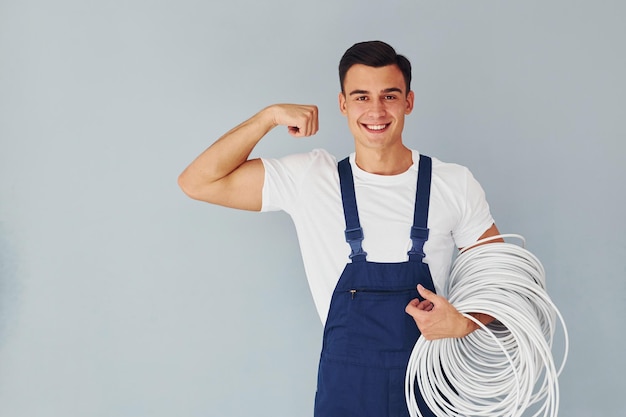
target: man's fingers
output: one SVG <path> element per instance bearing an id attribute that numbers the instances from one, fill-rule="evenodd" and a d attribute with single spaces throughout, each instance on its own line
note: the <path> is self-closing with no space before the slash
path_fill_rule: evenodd
<path id="1" fill-rule="evenodd" d="M 295 137 L 304 137 L 309 135 L 306 135 L 306 129 L 302 128 L 298 126 L 289 126 L 288 129 L 289 134 Z"/>
<path id="2" fill-rule="evenodd" d="M 289 126 L 288 129 L 288 133 L 293 136 L 296 137 L 306 137 L 314 135 L 317 132 L 311 127 L 307 127 L 309 126 L 303 127 L 293 126 Z"/>
<path id="3" fill-rule="evenodd" d="M 317 133 L 319 124 L 318 121 L 318 108 L 314 105 L 305 105 L 283 104 L 276 107 L 278 112 L 275 118 L 276 124 L 287 125 L 289 134 L 295 137 L 304 137 L 311 136 Z"/>
<path id="4" fill-rule="evenodd" d="M 417 298 L 415 298 L 408 303 L 407 308 L 418 308 L 416 307 L 420 304 L 420 300 Z"/>
<path id="5" fill-rule="evenodd" d="M 417 309 L 418 311 L 417 305 L 419 305 L 420 300 L 416 298 L 416 299 L 411 300 L 407 305 L 405 309 L 405 312 L 410 315 L 412 315 L 414 314 Z"/>
<path id="6" fill-rule="evenodd" d="M 316 134 L 318 130 L 318 112 L 317 107 L 312 106 L 311 111 L 308 118 L 307 119 L 307 125 L 306 123 L 307 128 L 305 132 L 304 131 L 304 136 L 311 136 Z"/>
<path id="7" fill-rule="evenodd" d="M 434 305 L 431 301 L 427 300 L 419 300 L 417 297 L 409 302 L 405 309 L 406 312 L 411 315 L 416 314 L 421 314 L 415 312 L 419 311 L 423 311 L 427 312 L 431 311 L 434 307 Z"/>
<path id="8" fill-rule="evenodd" d="M 437 294 L 431 291 L 420 284 L 418 284 L 417 289 L 420 295 L 425 301 L 423 309 L 429 311 L 433 309 L 438 298 Z"/>
<path id="9" fill-rule="evenodd" d="M 312 132 L 311 134 L 313 135 L 317 133 L 319 129 L 319 123 L 318 108 L 316 107 L 314 107 L 314 116 L 312 119 Z"/>
<path id="10" fill-rule="evenodd" d="M 417 289 L 419 294 L 425 299 L 430 300 L 434 297 L 436 297 L 436 294 L 433 292 L 429 290 L 420 284 L 418 284 Z"/>

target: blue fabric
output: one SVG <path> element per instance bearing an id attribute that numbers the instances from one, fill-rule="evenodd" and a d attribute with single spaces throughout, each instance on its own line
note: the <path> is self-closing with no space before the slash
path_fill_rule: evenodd
<path id="1" fill-rule="evenodd" d="M 423 246 L 428 237 L 427 221 L 431 174 L 430 157 L 420 156 L 414 223 L 412 230 L 407 231 L 414 242 L 407 261 L 399 263 L 377 263 L 367 261 L 361 246 L 364 234 L 359 221 L 351 167 L 347 158 L 338 164 L 346 225 L 346 238 L 352 249 L 351 262 L 347 264 L 334 290 L 324 332 L 323 344 L 318 374 L 318 384 L 315 402 L 315 417 L 409 417 L 404 396 L 404 383 L 406 368 L 411 351 L 420 334 L 415 322 L 404 310 L 408 302 L 418 296 L 416 288 L 418 284 L 435 291 L 428 265 L 423 262 Z M 435 416 L 425 407 L 421 409 L 424 416 Z"/>
<path id="2" fill-rule="evenodd" d="M 357 206 L 351 167 L 347 157 L 338 164 L 343 207 L 346 224 L 345 237 L 351 248 L 350 258 L 353 262 L 358 261 L 365 261 L 367 255 L 363 250 L 361 244 L 364 238 L 363 231 L 360 225 Z"/>

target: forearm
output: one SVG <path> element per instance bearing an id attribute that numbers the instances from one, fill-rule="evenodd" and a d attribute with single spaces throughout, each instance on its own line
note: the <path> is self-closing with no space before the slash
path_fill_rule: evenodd
<path id="1" fill-rule="evenodd" d="M 179 184 L 184 191 L 191 196 L 196 195 L 209 185 L 226 177 L 247 161 L 252 151 L 259 141 L 275 126 L 269 106 L 229 131 L 215 142 L 195 159 L 179 176 Z"/>
<path id="2" fill-rule="evenodd" d="M 477 320 L 484 325 L 487 325 L 495 320 L 495 318 L 487 314 L 481 313 L 468 313 Z M 467 324 L 467 335 L 480 328 L 478 324 L 471 320 L 467 319 L 468 323 Z"/>

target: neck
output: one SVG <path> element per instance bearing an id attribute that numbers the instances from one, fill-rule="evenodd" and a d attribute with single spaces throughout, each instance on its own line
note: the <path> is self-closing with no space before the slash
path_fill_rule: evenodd
<path id="1" fill-rule="evenodd" d="M 396 175 L 407 171 L 413 163 L 412 156 L 412 151 L 403 145 L 397 149 L 392 150 L 370 149 L 357 149 L 355 161 L 358 167 L 367 172 L 379 175 Z"/>

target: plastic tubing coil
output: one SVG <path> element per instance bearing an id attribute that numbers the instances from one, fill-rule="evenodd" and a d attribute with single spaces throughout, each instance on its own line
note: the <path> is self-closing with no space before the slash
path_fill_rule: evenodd
<path id="1" fill-rule="evenodd" d="M 419 388 L 426 404 L 437 416 L 455 417 L 484 416 L 489 417 L 522 416 L 527 409 L 536 410 L 532 416 L 557 417 L 559 402 L 558 378 L 566 362 L 569 347 L 567 330 L 563 317 L 546 292 L 544 268 L 537 258 L 523 247 L 508 243 L 495 242 L 484 245 L 479 244 L 498 238 L 519 238 L 525 246 L 524 237 L 517 235 L 501 235 L 478 242 L 463 251 L 454 262 L 445 292 L 449 301 L 460 312 L 482 328 L 463 338 L 452 338 L 429 341 L 420 337 L 414 347 L 408 363 L 405 382 L 405 394 L 410 417 L 423 417 L 416 400 L 415 389 Z M 564 336 L 564 352 L 557 370 L 552 353 L 554 335 L 559 322 Z M 485 313 L 497 319 L 486 327 L 468 313 Z"/>

